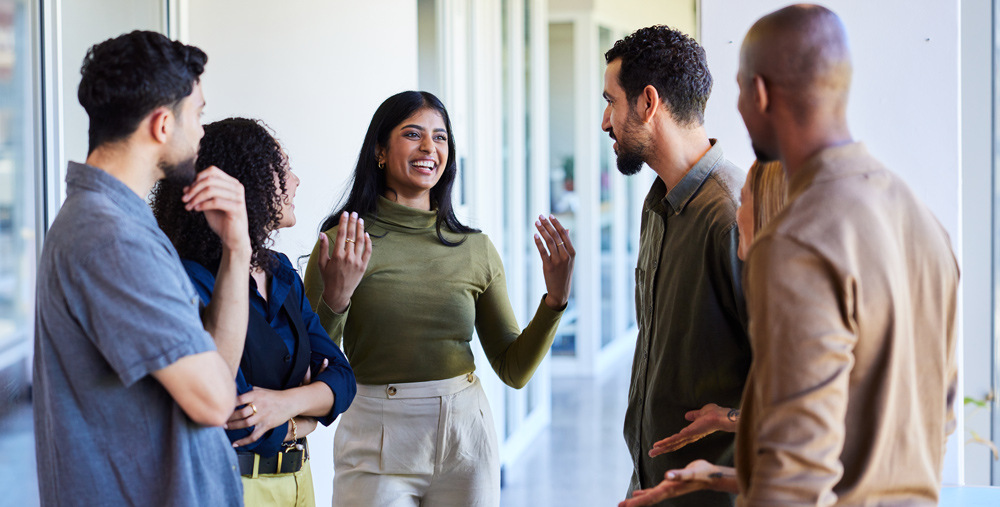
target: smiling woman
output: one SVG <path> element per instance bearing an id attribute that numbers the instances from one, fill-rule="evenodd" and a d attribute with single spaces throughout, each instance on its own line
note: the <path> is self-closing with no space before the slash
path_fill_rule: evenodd
<path id="1" fill-rule="evenodd" d="M 521 332 L 508 299 L 504 269 L 498 253 L 487 236 L 458 222 L 451 208 L 451 190 L 456 171 L 450 121 L 443 104 L 431 93 L 410 91 L 388 98 L 376 111 L 363 144 L 346 204 L 327 219 L 306 271 L 306 290 L 331 338 L 343 345 L 358 378 L 358 398 L 337 429 L 334 445 L 334 504 L 339 506 L 424 505 L 498 506 L 499 502 L 499 468 L 497 436 L 487 400 L 475 372 L 471 342 L 475 330 L 495 372 L 507 384 L 518 389 L 527 383 L 550 347 L 569 294 L 575 252 L 568 231 L 554 218 L 538 217 L 535 243 L 541 257 L 548 293 L 540 300 L 533 319 Z M 361 239 L 373 245 L 364 278 L 348 280 L 329 268 L 331 259 L 351 254 Z"/>

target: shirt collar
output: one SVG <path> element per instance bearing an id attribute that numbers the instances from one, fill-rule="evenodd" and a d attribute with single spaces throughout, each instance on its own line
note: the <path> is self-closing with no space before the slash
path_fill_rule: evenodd
<path id="1" fill-rule="evenodd" d="M 377 209 L 377 220 L 386 223 L 407 229 L 426 229 L 436 226 L 437 212 L 433 210 L 429 211 L 412 208 L 389 200 L 379 195 Z"/>
<path id="2" fill-rule="evenodd" d="M 869 166 L 851 162 L 869 156 L 866 146 L 861 142 L 853 142 L 848 144 L 826 148 L 813 155 L 805 163 L 789 180 L 788 197 L 786 202 L 792 202 L 813 184 L 867 171 Z"/>
<path id="3" fill-rule="evenodd" d="M 297 274 L 291 266 L 282 261 L 278 254 L 272 252 L 273 257 L 273 264 L 271 268 L 267 302 L 259 301 L 266 310 L 267 318 L 269 322 L 273 320 L 289 295 L 293 285 L 293 281 Z M 256 281 L 251 275 L 250 280 L 250 289 L 253 296 L 259 298 L 259 288 L 256 283 Z"/>
<path id="4" fill-rule="evenodd" d="M 68 196 L 80 191 L 91 191 L 99 193 L 107 197 L 121 209 L 124 216 L 134 217 L 147 225 L 158 228 L 156 221 L 148 204 L 120 180 L 103 170 L 93 166 L 70 161 L 68 165 L 66 178 L 67 192 Z"/>
<path id="5" fill-rule="evenodd" d="M 704 182 L 723 158 L 723 151 L 717 139 L 709 139 L 711 147 L 693 167 L 689 170 L 675 187 L 668 192 L 665 185 L 660 178 L 656 178 L 646 199 L 645 204 L 648 209 L 659 212 L 665 211 L 667 205 L 671 207 L 675 214 L 681 214 L 686 206 L 690 202 Z"/>

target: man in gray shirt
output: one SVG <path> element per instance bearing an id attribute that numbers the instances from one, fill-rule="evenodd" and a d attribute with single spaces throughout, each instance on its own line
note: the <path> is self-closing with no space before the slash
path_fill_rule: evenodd
<path id="1" fill-rule="evenodd" d="M 698 458 L 721 465 L 732 465 L 734 436 L 730 433 L 716 433 L 660 456 L 653 444 L 690 425 L 684 414 L 712 403 L 730 407 L 738 407 L 751 360 L 741 282 L 742 263 L 736 258 L 739 241 L 735 217 L 745 173 L 725 159 L 719 141 L 709 139 L 703 126 L 704 110 L 713 85 L 703 49 L 690 37 L 662 25 L 641 29 L 616 43 L 607 53 L 604 94 L 607 104 L 602 127 L 614 139 L 619 171 L 630 176 L 647 163 L 658 175 L 648 194 L 642 210 L 639 257 L 636 273 L 636 298 L 639 329 L 624 429 L 625 439 L 633 459 L 634 472 L 628 493 L 660 484 L 667 470 L 681 468 Z M 657 504 L 665 506 L 732 506 L 734 495 L 713 491 L 703 491 Z"/>
<path id="2" fill-rule="evenodd" d="M 221 427 L 233 412 L 236 398 L 235 377 L 246 334 L 250 248 L 242 185 L 218 169 L 203 171 L 194 181 L 194 161 L 202 134 L 199 115 L 205 104 L 198 79 L 208 58 L 202 51 L 151 32 L 132 32 L 92 47 L 84 62 L 78 96 L 90 118 L 90 150 L 85 164 L 70 163 L 67 174 L 67 199 L 47 234 L 38 269 L 34 378 L 34 406 L 38 480 L 42 505 L 220 506 L 242 504 L 242 490 L 233 450 Z M 161 231 L 144 199 L 156 181 L 170 177 L 190 183 L 184 198 L 189 209 L 203 212 L 224 246 L 215 297 L 201 319 L 200 302 L 171 243 Z"/>

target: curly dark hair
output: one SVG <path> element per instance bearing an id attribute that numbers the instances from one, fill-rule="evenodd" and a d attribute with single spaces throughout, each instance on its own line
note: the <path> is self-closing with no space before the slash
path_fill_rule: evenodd
<path id="1" fill-rule="evenodd" d="M 631 106 L 647 85 L 653 85 L 661 98 L 666 100 L 674 121 L 686 126 L 703 124 L 705 109 L 712 89 L 713 79 L 709 70 L 705 51 L 694 39 L 679 31 L 663 25 L 657 25 L 638 30 L 618 41 L 605 54 L 607 64 L 621 58 L 621 67 L 618 79 Z"/>
<path id="2" fill-rule="evenodd" d="M 242 118 L 228 118 L 205 126 L 196 165 L 199 172 L 214 165 L 237 179 L 244 187 L 248 218 L 248 227 L 252 250 L 251 268 L 259 268 L 270 274 L 276 260 L 268 247 L 274 242 L 269 235 L 279 225 L 288 167 L 287 157 L 270 129 L 262 121 Z M 186 211 L 182 199 L 184 184 L 163 179 L 152 191 L 151 205 L 158 224 L 174 245 L 180 257 L 194 261 L 213 270 L 217 267 L 222 255 L 222 241 L 210 228 L 202 212 Z M 276 193 L 275 178 L 281 191 Z"/>
<path id="3" fill-rule="evenodd" d="M 179 115 L 179 103 L 190 95 L 207 62 L 207 55 L 199 48 L 171 40 L 159 33 L 148 31 L 134 31 L 95 45 L 89 49 L 82 64 L 78 100 L 89 115 L 89 153 L 103 144 L 122 140 L 134 133 L 141 121 L 156 108 L 168 105 Z"/>
<path id="4" fill-rule="evenodd" d="M 436 227 L 437 235 L 441 243 L 447 246 L 457 246 L 464 242 L 465 238 L 457 242 L 448 241 L 442 233 L 442 225 L 456 234 L 466 234 L 478 232 L 480 230 L 462 224 L 455 215 L 452 202 L 452 190 L 457 174 L 456 152 L 451 122 L 444 104 L 434 94 L 424 91 L 404 91 L 387 98 L 377 109 L 373 116 L 364 139 L 352 178 L 353 182 L 350 190 L 341 200 L 343 204 L 320 224 L 320 232 L 327 231 L 337 225 L 342 212 L 356 212 L 363 217 L 376 216 L 378 198 L 389 190 L 384 171 L 378 167 L 376 153 L 380 147 L 387 147 L 392 130 L 420 109 L 428 108 L 436 111 L 441 115 L 447 130 L 449 156 L 440 180 L 430 191 L 431 205 L 437 212 Z"/>

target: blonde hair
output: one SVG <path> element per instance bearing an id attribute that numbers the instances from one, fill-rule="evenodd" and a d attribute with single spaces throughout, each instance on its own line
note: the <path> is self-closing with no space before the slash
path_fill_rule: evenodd
<path id="1" fill-rule="evenodd" d="M 753 215 L 755 236 L 759 234 L 762 230 L 786 205 L 787 191 L 786 176 L 780 161 L 762 162 L 755 160 L 748 172 L 749 185 L 753 201 Z"/>

